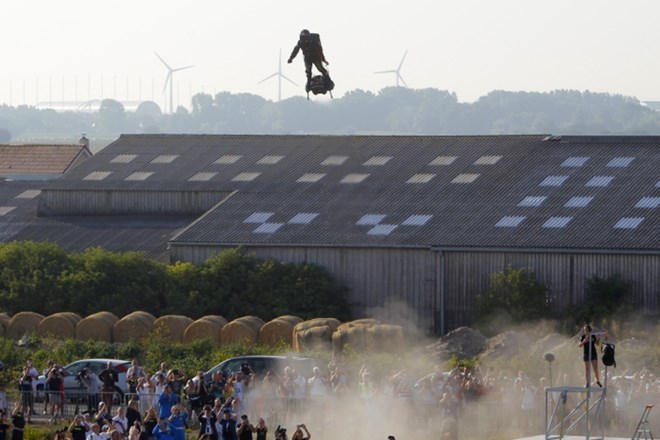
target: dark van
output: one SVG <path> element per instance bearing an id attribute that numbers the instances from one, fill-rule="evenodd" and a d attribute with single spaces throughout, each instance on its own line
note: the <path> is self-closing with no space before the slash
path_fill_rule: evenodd
<path id="1" fill-rule="evenodd" d="M 210 381 L 214 372 L 221 371 L 226 375 L 248 369 L 254 374 L 262 378 L 268 371 L 279 376 L 283 375 L 285 367 L 289 366 L 299 372 L 303 377 L 308 378 L 313 375 L 313 369 L 316 365 L 313 359 L 304 357 L 286 356 L 252 355 L 248 356 L 241 356 L 228 359 L 218 364 L 205 373 L 205 380 Z"/>

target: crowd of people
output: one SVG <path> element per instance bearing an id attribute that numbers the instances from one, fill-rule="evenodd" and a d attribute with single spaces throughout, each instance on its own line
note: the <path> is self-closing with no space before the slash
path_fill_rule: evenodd
<path id="1" fill-rule="evenodd" d="M 366 365 L 355 371 L 349 370 L 340 362 L 334 360 L 324 367 L 315 367 L 308 378 L 288 365 L 282 372 L 268 371 L 259 377 L 247 367 L 226 375 L 219 371 L 208 379 L 201 370 L 190 378 L 163 362 L 154 373 L 148 373 L 135 359 L 127 372 L 128 391 L 121 402 L 114 398 L 117 379 L 111 365 L 97 375 L 92 370 L 80 374 L 79 381 L 86 386 L 85 405 L 74 416 L 68 431 L 72 439 L 184 440 L 186 431 L 195 430 L 200 440 L 265 440 L 268 436 L 283 440 L 288 438 L 284 424 L 295 426 L 291 439 L 312 439 L 306 424 L 295 424 L 306 419 L 315 430 L 328 430 L 340 423 L 361 425 L 368 429 L 406 415 L 400 425 L 410 430 L 440 429 L 449 439 L 458 438 L 459 429 L 487 431 L 514 427 L 525 433 L 543 432 L 543 414 L 546 396 L 545 389 L 551 385 L 546 377 L 532 377 L 522 370 L 514 373 L 481 368 L 456 368 L 450 371 L 435 370 L 416 376 L 406 368 L 387 375 Z M 636 372 L 614 376 L 611 369 L 601 378 L 609 390 L 608 420 L 629 430 L 637 420 L 645 403 L 660 403 L 660 378 L 646 368 Z M 12 429 L 12 439 L 20 440 L 23 428 L 35 411 L 34 397 L 26 377 L 34 373 L 32 363 L 28 361 L 20 381 L 22 399 L 16 403 L 9 422 L 3 413 L 0 429 Z M 43 410 L 51 423 L 57 423 L 65 408 L 59 388 L 50 388 Z M 570 384 L 581 380 L 579 371 L 563 374 L 554 383 Z M 57 376 L 59 367 L 53 363 L 47 367 L 46 378 Z M 97 376 L 103 386 L 98 387 Z M 278 429 L 269 429 L 279 423 Z"/>

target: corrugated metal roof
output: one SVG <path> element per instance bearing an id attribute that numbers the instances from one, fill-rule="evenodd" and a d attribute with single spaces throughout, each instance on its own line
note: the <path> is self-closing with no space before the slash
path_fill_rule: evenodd
<path id="1" fill-rule="evenodd" d="M 660 137 L 572 136 L 568 137 L 524 136 L 271 136 L 249 135 L 124 135 L 92 158 L 45 187 L 43 191 L 107 190 L 238 191 L 233 196 L 177 236 L 173 243 L 382 246 L 517 247 L 660 250 L 660 216 L 655 201 L 660 195 Z M 263 222 L 244 221 L 253 215 L 271 213 Z M 358 223 L 365 216 L 381 219 L 369 225 Z M 88 178 L 105 174 L 102 180 Z"/>

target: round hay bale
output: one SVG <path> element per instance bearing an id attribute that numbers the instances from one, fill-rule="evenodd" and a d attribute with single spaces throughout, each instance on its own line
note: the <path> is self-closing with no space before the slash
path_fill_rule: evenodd
<path id="1" fill-rule="evenodd" d="M 6 313 L 0 313 L 0 337 L 5 337 L 6 333 L 6 331 L 10 318 Z"/>
<path id="2" fill-rule="evenodd" d="M 246 316 L 241 318 L 236 319 L 230 322 L 223 327 L 220 332 L 220 338 L 221 344 L 240 343 L 255 344 L 258 338 L 261 326 L 259 323 L 260 319 L 255 317 Z"/>
<path id="3" fill-rule="evenodd" d="M 258 330 L 266 323 L 261 319 L 257 317 L 253 316 L 242 316 L 244 317 L 237 318 L 236 321 L 245 322 L 247 323 Z"/>
<path id="4" fill-rule="evenodd" d="M 262 325 L 260 330 L 257 342 L 261 344 L 265 344 L 271 346 L 275 346 L 283 340 L 289 347 L 292 347 L 294 323 L 280 318 L 276 318 Z"/>
<path id="5" fill-rule="evenodd" d="M 59 312 L 42 319 L 37 328 L 37 335 L 42 336 L 50 335 L 50 336 L 62 339 L 71 339 L 75 338 L 76 327 L 81 318 L 78 314 L 71 312 Z"/>
<path id="6" fill-rule="evenodd" d="M 159 332 L 159 336 L 172 343 L 181 343 L 183 340 L 183 336 L 186 329 L 193 321 L 191 318 L 180 315 L 167 315 L 160 317 L 153 322 L 153 331 Z"/>
<path id="7" fill-rule="evenodd" d="M 401 325 L 378 324 L 367 328 L 365 332 L 367 349 L 373 352 L 383 352 L 398 351 L 404 348 L 404 338 L 403 329 Z"/>
<path id="8" fill-rule="evenodd" d="M 80 320 L 76 326 L 76 338 L 82 341 L 93 340 L 97 340 L 105 342 L 113 342 L 113 332 L 114 324 L 120 319 L 114 314 L 107 311 L 101 311 L 88 316 Z"/>
<path id="9" fill-rule="evenodd" d="M 307 349 L 308 350 L 328 350 L 332 348 L 332 336 L 333 332 L 330 326 L 316 326 L 297 332 L 296 332 L 294 341 L 296 341 L 299 350 Z"/>
<path id="10" fill-rule="evenodd" d="M 370 327 L 381 323 L 377 320 L 372 318 L 364 318 L 360 319 L 351 321 L 340 324 L 337 328 L 338 330 L 341 329 L 351 328 L 358 327 Z"/>
<path id="11" fill-rule="evenodd" d="M 367 342 L 366 332 L 369 327 L 368 325 L 355 325 L 343 327 L 341 325 L 332 335 L 332 339 L 333 351 L 336 353 L 342 353 L 348 345 L 353 352 L 364 352 L 367 348 Z"/>
<path id="12" fill-rule="evenodd" d="M 297 316 L 291 315 L 285 315 L 274 318 L 276 319 L 283 320 L 290 323 L 294 326 L 299 323 L 304 321 L 303 320 L 303 319 Z"/>
<path id="13" fill-rule="evenodd" d="M 194 340 L 208 338 L 214 342 L 220 343 L 220 330 L 227 324 L 227 320 L 223 317 L 219 315 L 207 315 L 193 322 L 185 329 L 182 342 L 187 343 L 193 342 Z"/>
<path id="14" fill-rule="evenodd" d="M 44 317 L 43 315 L 33 312 L 20 312 L 13 316 L 12 316 L 8 323 L 6 333 L 6 337 L 10 339 L 19 339 L 25 335 L 28 335 L 36 332 L 39 324 Z"/>
<path id="15" fill-rule="evenodd" d="M 332 333 L 336 330 L 341 323 L 335 318 L 316 318 L 298 323 L 294 326 L 293 337 L 293 350 L 298 351 L 302 350 L 301 341 L 305 338 L 301 335 L 308 330 L 316 327 L 327 328 L 329 332 L 327 344 L 330 345 Z"/>
<path id="16" fill-rule="evenodd" d="M 139 340 L 151 332 L 155 320 L 154 316 L 146 312 L 136 311 L 125 316 L 114 324 L 113 331 L 113 338 L 114 342 L 127 342 L 131 340 Z"/>

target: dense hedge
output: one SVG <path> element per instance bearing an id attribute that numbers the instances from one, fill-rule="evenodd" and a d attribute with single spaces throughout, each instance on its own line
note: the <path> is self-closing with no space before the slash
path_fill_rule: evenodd
<path id="1" fill-rule="evenodd" d="M 114 253 L 98 248 L 89 249 L 80 253 L 68 253 L 53 243 L 14 242 L 0 245 L 0 302 L 3 311 L 11 315 L 21 311 L 31 311 L 46 315 L 63 311 L 74 312 L 84 316 L 103 310 L 110 311 L 121 317 L 135 310 L 143 310 L 158 316 L 169 314 L 185 315 L 195 319 L 205 315 L 218 314 L 230 319 L 247 315 L 254 315 L 266 320 L 285 314 L 294 314 L 306 319 L 319 316 L 332 316 L 342 320 L 349 320 L 345 299 L 345 290 L 321 267 L 306 263 L 294 264 L 268 260 L 259 260 L 241 248 L 225 251 L 199 265 L 182 262 L 171 265 L 161 263 L 136 252 Z"/>

